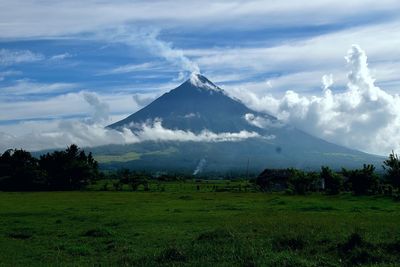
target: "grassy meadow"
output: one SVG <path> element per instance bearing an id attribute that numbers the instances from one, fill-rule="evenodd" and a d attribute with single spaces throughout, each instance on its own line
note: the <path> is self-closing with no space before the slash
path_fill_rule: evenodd
<path id="1" fill-rule="evenodd" d="M 368 266 L 400 266 L 400 205 L 392 199 L 379 196 L 356 197 L 349 194 L 330 196 L 315 194 L 304 196 L 292 196 L 281 193 L 266 194 L 251 191 L 246 185 L 227 181 L 214 182 L 170 182 L 151 184 L 150 192 L 108 191 L 98 191 L 96 187 L 91 191 L 69 192 L 0 193 L 0 266 L 233 266 L 350 266 L 358 264 Z"/>

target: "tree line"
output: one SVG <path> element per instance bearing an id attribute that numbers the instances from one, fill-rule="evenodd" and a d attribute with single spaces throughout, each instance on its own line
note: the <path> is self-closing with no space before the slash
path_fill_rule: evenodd
<path id="1" fill-rule="evenodd" d="M 395 193 L 398 195 L 400 194 L 400 159 L 393 151 L 383 163 L 383 168 L 385 172 L 383 176 L 379 176 L 376 172 L 375 166 L 368 164 L 364 164 L 362 168 L 349 170 L 344 168 L 341 171 L 335 172 L 327 166 L 322 166 L 320 172 L 307 172 L 296 169 L 266 169 L 256 179 L 256 184 L 261 191 L 280 191 L 284 190 L 289 193 L 294 194 L 305 194 L 309 192 L 323 191 L 327 194 L 334 195 L 343 192 L 351 192 L 356 195 L 380 194 L 391 195 Z"/>
<path id="2" fill-rule="evenodd" d="M 73 144 L 63 151 L 56 151 L 42 155 L 38 158 L 33 157 L 30 153 L 21 149 L 11 149 L 4 152 L 0 157 L 0 190 L 5 191 L 27 191 L 50 190 L 78 190 L 83 188 L 100 176 L 98 168 L 98 163 L 94 159 L 91 153 L 87 154 L 77 146 Z"/>
<path id="3" fill-rule="evenodd" d="M 99 171 L 98 164 L 91 153 L 87 153 L 75 145 L 71 145 L 66 150 L 49 152 L 37 158 L 33 157 L 30 153 L 21 149 L 10 149 L 0 155 L 0 191 L 28 191 L 51 190 L 80 190 L 100 179 L 108 178 L 115 190 L 122 190 L 124 185 L 131 187 L 132 191 L 136 191 L 139 186 L 143 186 L 144 190 L 149 190 L 149 174 L 122 169 L 107 176 Z M 383 163 L 383 168 L 385 172 L 383 176 L 378 175 L 374 166 L 365 164 L 362 168 L 350 170 L 346 169 L 336 172 L 324 165 L 319 172 L 307 172 L 296 169 L 265 169 L 255 180 L 256 187 L 262 191 L 285 191 L 292 194 L 305 194 L 309 192 L 322 192 L 333 195 L 343 192 L 351 192 L 356 195 L 377 194 L 383 194 L 390 195 L 395 194 L 400 196 L 400 159 L 393 151 Z M 193 176 L 163 174 L 154 178 L 159 181 L 182 180 L 193 179 Z M 104 190 L 108 189 L 108 182 L 104 184 Z"/>

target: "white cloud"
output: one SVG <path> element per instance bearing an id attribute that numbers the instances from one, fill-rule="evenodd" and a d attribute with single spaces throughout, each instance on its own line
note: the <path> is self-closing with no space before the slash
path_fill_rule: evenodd
<path id="1" fill-rule="evenodd" d="M 239 132 L 235 132 L 231 133 L 230 132 L 216 133 L 206 130 L 204 130 L 198 134 L 196 134 L 190 131 L 176 130 L 167 129 L 162 126 L 162 120 L 156 120 L 149 124 L 142 124 L 141 127 L 142 130 L 136 133 L 140 140 L 158 140 L 181 141 L 213 142 L 239 141 L 241 140 L 251 138 L 262 137 L 257 133 L 243 130 Z"/>
<path id="2" fill-rule="evenodd" d="M 331 74 L 327 75 L 323 75 L 321 79 L 322 85 L 323 92 L 324 91 L 328 89 L 332 86 L 334 82 L 333 79 L 333 75 Z"/>
<path id="3" fill-rule="evenodd" d="M 0 81 L 3 81 L 6 77 L 13 76 L 21 75 L 23 73 L 19 71 L 9 70 L 7 71 L 0 72 Z"/>
<path id="4" fill-rule="evenodd" d="M 60 118 L 64 117 L 87 116 L 91 113 L 90 107 L 84 99 L 83 94 L 89 91 L 79 91 L 81 92 L 63 94 L 52 97 L 37 100 L 25 99 L 22 95 L 20 99 L 14 99 L 10 102 L 6 97 L 0 98 L 0 120 L 18 120 Z M 115 93 L 103 94 L 98 96 L 102 102 L 106 102 L 110 107 L 110 114 L 130 114 L 138 110 L 141 107 L 133 101 L 132 96 L 129 92 L 124 93 Z"/>
<path id="5" fill-rule="evenodd" d="M 60 93 L 69 91 L 80 86 L 78 84 L 68 83 L 50 83 L 52 84 L 45 83 L 41 83 L 33 82 L 29 80 L 16 80 L 13 85 L 8 86 L 0 88 L 0 95 L 11 97 L 9 96 L 20 96 L 32 94 L 40 94 L 53 93 L 55 92 Z"/>
<path id="6" fill-rule="evenodd" d="M 157 70 L 161 70 L 159 64 L 148 62 L 140 64 L 130 64 L 117 67 L 110 70 L 100 72 L 98 75 L 103 75 L 122 74 L 131 73 L 143 71 Z"/>
<path id="7" fill-rule="evenodd" d="M 263 0 L 249 1 L 242 1 L 238 0 L 228 1 L 182 1 L 129 1 L 125 0 L 112 2 L 91 0 L 87 1 L 72 0 L 68 1 L 50 1 L 28 0 L 22 2 L 17 0 L 3 0 L 0 4 L 0 38 L 19 38 L 60 36 L 93 31 L 113 25 L 119 25 L 129 23 L 143 24 L 167 28 L 200 28 L 213 29 L 217 28 L 254 29 L 262 27 L 281 26 L 321 25 L 345 22 L 351 22 L 355 19 L 377 13 L 382 17 L 395 14 L 400 6 L 399 2 L 395 0 L 382 0 L 378 2 L 373 0 L 362 0 L 344 1 L 326 0 L 302 2 L 284 1 L 269 1 L 267 5 Z M 331 12 L 321 12 L 321 10 L 328 10 Z"/>
<path id="8" fill-rule="evenodd" d="M 251 113 L 247 113 L 244 117 L 246 121 L 250 124 L 259 128 L 267 128 L 274 127 L 279 128 L 283 126 L 283 123 L 278 121 L 272 121 L 269 119 L 265 117 L 259 116 L 257 116 Z"/>
<path id="9" fill-rule="evenodd" d="M 156 99 L 159 95 L 154 93 L 144 93 L 138 94 L 140 93 L 136 93 L 132 95 L 133 100 L 135 101 L 138 106 L 143 107 L 149 104 Z"/>
<path id="10" fill-rule="evenodd" d="M 100 101 L 98 96 L 96 93 L 90 92 L 84 92 L 83 95 L 86 102 L 93 108 L 92 117 L 92 122 L 95 123 L 107 122 L 109 119 L 109 113 L 110 111 L 109 106 L 107 103 L 103 102 Z"/>
<path id="11" fill-rule="evenodd" d="M 328 78 L 322 96 L 302 96 L 293 91 L 287 91 L 281 99 L 269 95 L 259 98 L 254 94 L 242 94 L 242 99 L 253 108 L 269 112 L 281 119 L 305 131 L 328 140 L 348 147 L 381 154 L 387 154 L 393 149 L 400 151 L 400 99 L 399 95 L 391 95 L 376 86 L 368 68 L 367 57 L 364 51 L 355 44 L 349 51 L 346 58 L 350 71 L 348 75 L 347 91 L 335 93 L 326 86 L 332 83 Z"/>
<path id="12" fill-rule="evenodd" d="M 50 60 L 57 61 L 64 60 L 64 59 L 72 57 L 73 56 L 69 53 L 64 53 L 62 54 L 58 54 L 51 57 L 50 56 Z"/>
<path id="13" fill-rule="evenodd" d="M 265 45 L 256 44 L 252 46 L 234 47 L 212 47 L 185 49 L 183 53 L 198 63 L 204 73 L 211 73 L 215 76 L 228 73 L 239 73 L 249 78 L 233 82 L 229 80 L 227 84 L 222 84 L 221 87 L 226 88 L 238 87 L 255 92 L 265 93 L 267 89 L 275 94 L 279 94 L 287 90 L 294 90 L 309 93 L 319 88 L 321 76 L 325 74 L 332 74 L 335 79 L 335 87 L 346 87 L 346 73 L 344 69 L 343 52 L 354 43 L 358 43 L 369 52 L 370 61 L 374 63 L 374 67 L 371 71 L 379 80 L 381 84 L 385 84 L 385 89 L 395 92 L 399 84 L 398 73 L 400 69 L 400 51 L 396 48 L 400 47 L 400 24 L 398 19 L 385 22 L 364 25 L 331 32 L 310 37 L 306 37 L 296 40 L 290 40 L 272 45 L 267 44 L 268 39 L 264 40 Z M 270 88 L 264 85 L 269 81 Z M 264 81 L 259 79 L 265 77 Z"/>
<path id="14" fill-rule="evenodd" d="M 200 69 L 197 63 L 188 58 L 181 49 L 174 47 L 172 43 L 166 42 L 158 38 L 159 32 L 153 29 L 142 29 L 130 28 L 125 26 L 121 26 L 116 29 L 113 29 L 100 33 L 95 37 L 107 40 L 111 42 L 122 43 L 135 47 L 140 46 L 144 47 L 151 53 L 156 56 L 163 58 L 168 62 L 179 68 L 179 71 L 185 71 L 191 73 L 199 73 Z"/>
<path id="15" fill-rule="evenodd" d="M 262 137 L 258 133 L 254 132 L 243 131 L 231 133 L 227 132 L 223 133 L 215 133 L 205 130 L 198 134 L 188 131 L 167 129 L 162 126 L 162 120 L 157 120 L 137 125 L 135 133 L 124 127 L 121 132 L 104 127 L 109 123 L 109 107 L 107 103 L 102 101 L 97 94 L 90 92 L 83 92 L 73 97 L 79 97 L 88 103 L 91 108 L 91 118 L 76 120 L 71 119 L 65 120 L 25 121 L 8 125 L 0 125 L 0 151 L 10 148 L 21 148 L 29 150 L 36 150 L 65 147 L 73 143 L 83 147 L 88 147 L 110 144 L 125 144 L 146 141 L 184 141 L 207 142 L 216 142 L 239 141 L 250 138 Z"/>
<path id="16" fill-rule="evenodd" d="M 40 54 L 32 52 L 28 50 L 16 50 L 0 49 L 0 65 L 4 65 L 7 66 L 22 63 L 26 63 L 39 61 L 44 59 L 44 56 Z"/>
<path id="17" fill-rule="evenodd" d="M 21 148 L 32 151 L 53 148 L 62 148 L 73 143 L 83 147 L 90 147 L 111 144 L 124 144 L 135 143 L 145 141 L 183 141 L 206 142 L 232 142 L 244 140 L 250 138 L 262 138 L 259 134 L 255 132 L 244 131 L 229 133 L 215 133 L 205 130 L 198 134 L 188 131 L 166 129 L 162 126 L 162 122 L 159 120 L 149 123 L 142 124 L 139 130 L 134 133 L 130 130 L 125 128 L 121 131 L 105 128 L 103 124 L 92 124 L 81 121 L 73 120 L 61 120 L 63 121 L 37 122 L 22 122 L 17 128 L 26 127 L 30 127 L 32 131 L 21 134 L 10 134 L 0 131 L 0 152 L 10 148 Z"/>

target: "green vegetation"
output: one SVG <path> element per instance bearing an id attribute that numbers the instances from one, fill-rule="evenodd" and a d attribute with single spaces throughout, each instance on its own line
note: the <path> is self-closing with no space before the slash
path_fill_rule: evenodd
<path id="1" fill-rule="evenodd" d="M 140 154 L 139 154 L 135 152 L 129 152 L 124 154 L 118 155 L 99 155 L 95 156 L 95 158 L 99 163 L 118 162 L 128 162 L 134 160 L 136 160 L 140 158 Z"/>
<path id="2" fill-rule="evenodd" d="M 64 151 L 55 151 L 36 159 L 24 150 L 8 150 L 0 156 L 0 190 L 13 191 L 64 190 L 68 192 L 0 192 L 0 266 L 91 266 L 95 265 L 116 266 L 355 266 L 396 266 L 400 260 L 399 158 L 393 152 L 384 163 L 386 173 L 382 176 L 376 175 L 374 165 L 365 165 L 360 169 L 333 171 L 327 167 L 322 167 L 320 172 L 307 172 L 295 169 L 267 169 L 254 180 L 206 180 L 190 175 L 163 173 L 153 174 L 125 169 L 103 174 L 98 172 L 97 161 L 76 146 L 72 145 Z"/>
<path id="3" fill-rule="evenodd" d="M 8 150 L 0 156 L 0 190 L 5 191 L 28 191 L 51 190 L 75 190 L 82 189 L 95 180 L 101 177 L 98 168 L 98 164 L 89 152 L 88 156 L 84 151 L 79 149 L 76 145 L 71 145 L 64 151 L 56 151 L 49 153 L 40 156 L 40 159 L 34 158 L 29 152 L 22 150 Z"/>
<path id="4" fill-rule="evenodd" d="M 136 266 L 345 266 L 359 265 L 372 266 L 395 266 L 400 260 L 400 205 L 391 198 L 372 196 L 354 196 L 350 194 L 331 196 L 320 194 L 301 196 L 278 193 L 267 194 L 242 190 L 246 182 L 219 181 L 177 182 L 161 182 L 165 190 L 156 192 L 159 185 L 155 182 L 150 182 L 150 192 L 144 192 L 142 187 L 138 192 L 101 192 L 97 191 L 77 192 L 0 193 L 0 261 L 2 266 L 46 266 L 50 265 L 85 266 L 101 265 Z M 228 189 L 232 192 L 215 192 L 215 187 Z"/>
<path id="5" fill-rule="evenodd" d="M 163 150 L 159 150 L 144 152 L 139 153 L 137 152 L 130 152 L 124 153 L 108 154 L 104 154 L 96 155 L 94 156 L 96 160 L 97 161 L 102 164 L 106 163 L 110 163 L 117 162 L 124 163 L 136 160 L 138 160 L 144 157 L 152 155 L 153 156 L 169 156 L 173 153 L 177 152 L 177 149 L 173 147 L 169 147 Z"/>

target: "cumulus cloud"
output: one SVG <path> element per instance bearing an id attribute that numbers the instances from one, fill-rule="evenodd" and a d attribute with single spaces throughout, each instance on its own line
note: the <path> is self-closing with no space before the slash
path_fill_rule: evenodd
<path id="1" fill-rule="evenodd" d="M 333 75 L 331 74 L 327 75 L 323 75 L 322 80 L 321 78 L 322 86 L 323 91 L 324 91 L 331 87 L 332 86 L 334 81 L 333 80 Z"/>
<path id="2" fill-rule="evenodd" d="M 371 76 L 368 66 L 366 53 L 357 45 L 353 45 L 345 58 L 349 68 L 347 88 L 344 92 L 334 92 L 329 87 L 333 81 L 328 75 L 323 80 L 323 91 L 321 96 L 303 96 L 291 90 L 286 92 L 283 97 L 277 98 L 270 95 L 259 98 L 252 94 L 242 95 L 243 100 L 250 106 L 256 109 L 266 111 L 275 114 L 278 118 L 314 135 L 348 147 L 379 154 L 388 154 L 392 149 L 400 150 L 400 95 L 391 95 L 375 85 L 375 81 Z"/>

